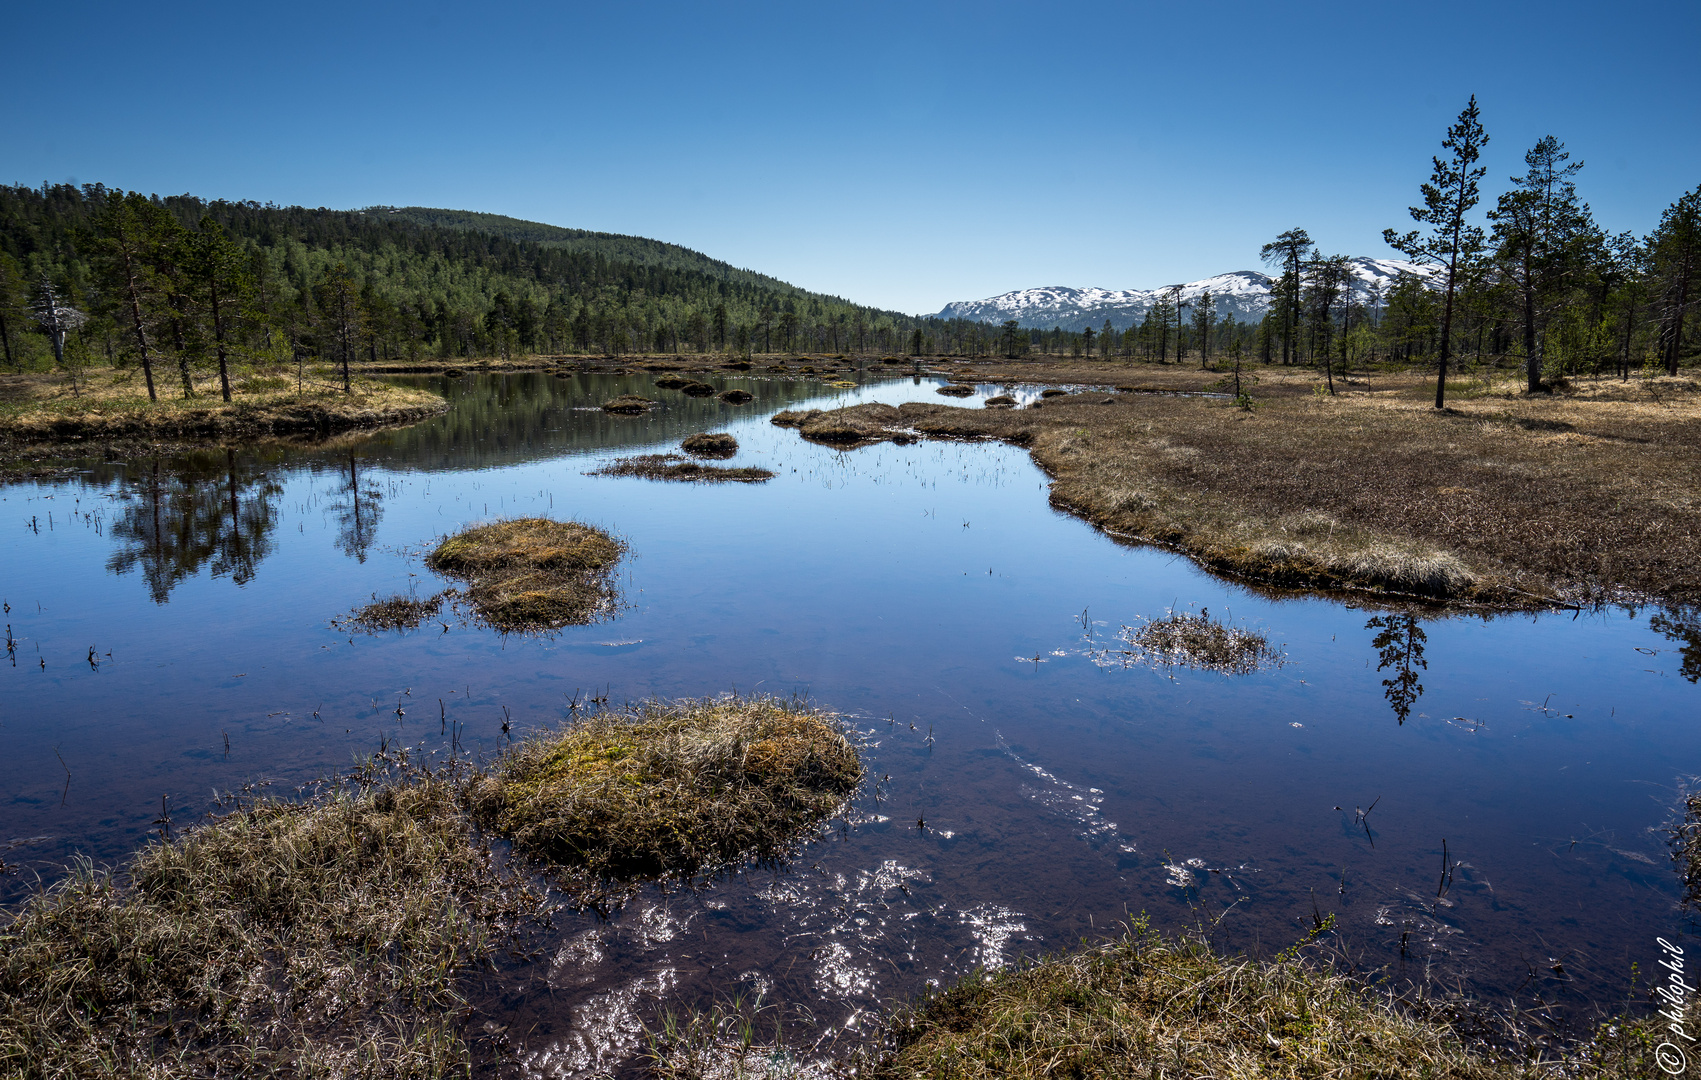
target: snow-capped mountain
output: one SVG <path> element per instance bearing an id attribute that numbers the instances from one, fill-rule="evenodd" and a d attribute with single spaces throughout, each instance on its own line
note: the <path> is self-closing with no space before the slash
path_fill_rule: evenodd
<path id="1" fill-rule="evenodd" d="M 937 314 L 942 319 L 962 318 L 998 324 L 1015 318 L 1022 327 L 1079 330 L 1088 326 L 1099 327 L 1107 320 L 1118 330 L 1142 321 L 1161 295 L 1168 294 L 1174 286 L 1148 290 L 1116 290 L 1051 286 L 1016 291 L 978 301 L 961 301 L 948 304 Z M 1261 320 L 1269 305 L 1272 277 L 1257 271 L 1241 270 L 1181 285 L 1181 303 L 1192 306 L 1208 290 L 1219 318 L 1232 314 L 1240 322 Z M 1377 305 L 1404 272 L 1428 279 L 1435 269 L 1404 261 L 1356 257 L 1351 260 L 1355 296 L 1361 303 Z"/>

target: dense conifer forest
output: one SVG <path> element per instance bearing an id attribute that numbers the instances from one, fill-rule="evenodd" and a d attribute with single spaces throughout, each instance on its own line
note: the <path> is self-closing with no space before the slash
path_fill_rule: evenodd
<path id="1" fill-rule="evenodd" d="M 382 207 L 345 211 L 142 195 L 96 185 L 0 186 L 0 361 L 14 371 L 104 361 L 183 373 L 238 362 L 290 362 L 299 355 L 326 361 L 405 362 L 454 357 L 541 353 L 899 351 L 921 339 L 930 351 L 943 341 L 992 339 L 989 327 L 913 318 L 816 293 L 659 241 L 563 228 L 467 211 Z M 60 311 L 59 357 L 43 315 Z"/>

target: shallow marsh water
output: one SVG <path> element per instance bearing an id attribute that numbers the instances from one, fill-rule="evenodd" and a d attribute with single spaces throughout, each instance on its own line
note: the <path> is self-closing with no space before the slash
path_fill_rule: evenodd
<path id="1" fill-rule="evenodd" d="M 693 891 L 646 890 L 610 919 L 564 914 L 535 962 L 509 964 L 470 983 L 483 1060 L 511 1048 L 527 1075 L 572 1075 L 628 1060 L 660 1010 L 761 996 L 803 1049 L 866 1028 L 881 1009 L 973 970 L 1099 938 L 1142 909 L 1163 929 L 1207 924 L 1225 948 L 1276 951 L 1333 912 L 1343 956 L 1390 979 L 1504 1001 L 1553 1001 L 1572 1019 L 1623 1004 L 1633 964 L 1652 965 L 1659 937 L 1687 940 L 1662 831 L 1701 755 L 1701 689 L 1684 677 L 1682 644 L 1626 610 L 1487 618 L 1365 610 L 1331 599 L 1265 596 L 1209 576 L 1165 552 L 1123 546 L 1047 506 L 1046 480 L 1022 450 L 993 443 L 925 442 L 838 452 L 766 422 L 781 407 L 938 399 L 933 380 L 889 380 L 838 391 L 810 381 L 716 378 L 757 395 L 743 407 L 651 389 L 646 377 L 538 375 L 437 380 L 456 408 L 419 427 L 323 445 L 84 465 L 74 477 L 0 487 L 1 587 L 15 650 L 0 676 L 0 841 L 29 840 L 0 854 L 23 872 L 0 880 L 7 903 L 76 855 L 117 862 L 151 834 L 164 797 L 178 825 L 195 819 L 218 791 L 269 780 L 279 792 L 396 741 L 448 754 L 447 720 L 473 755 L 499 751 L 505 714 L 516 734 L 561 720 L 570 701 L 753 693 L 800 694 L 852 717 L 878 784 L 785 871 L 753 870 Z M 458 624 L 352 639 L 329 622 L 372 597 L 445 588 L 420 559 L 435 537 L 491 516 L 566 515 L 608 528 L 631 544 L 617 617 L 547 638 L 501 636 Z M 1286 664 L 1242 677 L 1117 663 L 1118 630 L 1173 609 L 1208 612 L 1266 634 Z M 729 430 L 741 444 L 730 464 L 766 467 L 778 476 L 762 485 L 671 484 L 586 474 L 615 455 L 665 450 L 700 430 Z M 650 416 L 611 417 L 596 406 L 623 391 L 665 399 Z M 1442 889 L 1443 841 L 1456 869 Z"/>

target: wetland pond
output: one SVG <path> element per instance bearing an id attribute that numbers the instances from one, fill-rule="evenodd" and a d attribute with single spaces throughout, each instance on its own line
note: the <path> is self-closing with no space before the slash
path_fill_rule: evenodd
<path id="1" fill-rule="evenodd" d="M 1206 926 L 1219 947 L 1270 955 L 1333 913 L 1335 955 L 1380 979 L 1502 1004 L 1547 1002 L 1572 1025 L 1618 1008 L 1661 953 L 1656 938 L 1689 944 L 1665 834 L 1701 754 L 1701 632 L 1646 609 L 1482 616 L 1366 608 L 1334 598 L 1265 595 L 1206 574 L 1171 553 L 1119 543 L 1047 505 L 1047 479 L 1018 447 L 932 440 L 842 451 L 767 422 L 780 409 L 938 399 L 935 379 L 907 378 L 833 388 L 814 381 L 714 376 L 716 389 L 748 389 L 749 405 L 655 390 L 646 376 L 526 374 L 413 380 L 447 394 L 452 411 L 418 426 L 327 443 L 80 464 L 64 476 L 0 486 L 1 580 L 12 644 L 0 699 L 1 899 L 11 905 L 78 856 L 116 864 L 154 833 L 163 802 L 181 826 L 208 809 L 214 794 L 268 781 L 276 794 L 396 743 L 487 758 L 532 728 L 560 723 L 572 703 L 757 693 L 801 697 L 845 715 L 864 740 L 871 784 L 789 867 L 748 870 L 697 889 L 644 889 L 612 915 L 559 913 L 534 956 L 468 978 L 484 1060 L 511 1053 L 522 1076 L 574 1076 L 629 1064 L 663 1011 L 758 999 L 805 1053 L 854 1041 L 884 1010 L 968 973 L 1105 937 L 1142 910 L 1163 930 Z M 435 594 L 448 586 L 422 560 L 435 540 L 475 522 L 510 516 L 559 516 L 603 527 L 630 545 L 612 617 L 547 636 L 501 635 L 446 617 L 409 632 L 349 635 L 331 623 L 376 596 Z M 1278 661 L 1236 673 L 1129 661 L 1123 631 L 1174 612 L 1263 635 Z M 704 430 L 732 433 L 740 448 L 725 464 L 773 471 L 767 483 L 708 485 L 589 474 L 619 455 L 666 452 Z M 598 405 L 623 392 L 663 399 L 645 416 L 608 415 Z M 967 406 L 1010 389 L 983 385 Z"/>

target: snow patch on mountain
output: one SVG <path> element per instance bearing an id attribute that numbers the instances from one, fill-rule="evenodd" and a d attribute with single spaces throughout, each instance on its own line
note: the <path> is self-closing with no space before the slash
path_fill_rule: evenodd
<path id="1" fill-rule="evenodd" d="M 1175 286 L 1146 290 L 1114 290 L 1092 287 L 1049 286 L 1015 291 L 982 300 L 950 302 L 938 314 L 939 318 L 1001 323 L 1014 318 L 1022 327 L 1079 330 L 1088 326 L 1099 327 L 1107 320 L 1118 330 L 1141 322 L 1161 296 L 1171 295 Z M 1218 318 L 1233 315 L 1238 322 L 1258 321 L 1268 309 L 1273 278 L 1258 271 L 1240 270 L 1182 284 L 1179 300 L 1190 309 L 1209 291 Z M 1356 257 L 1351 260 L 1355 298 L 1363 304 L 1378 305 L 1404 272 L 1428 281 L 1436 269 L 1405 261 Z"/>

